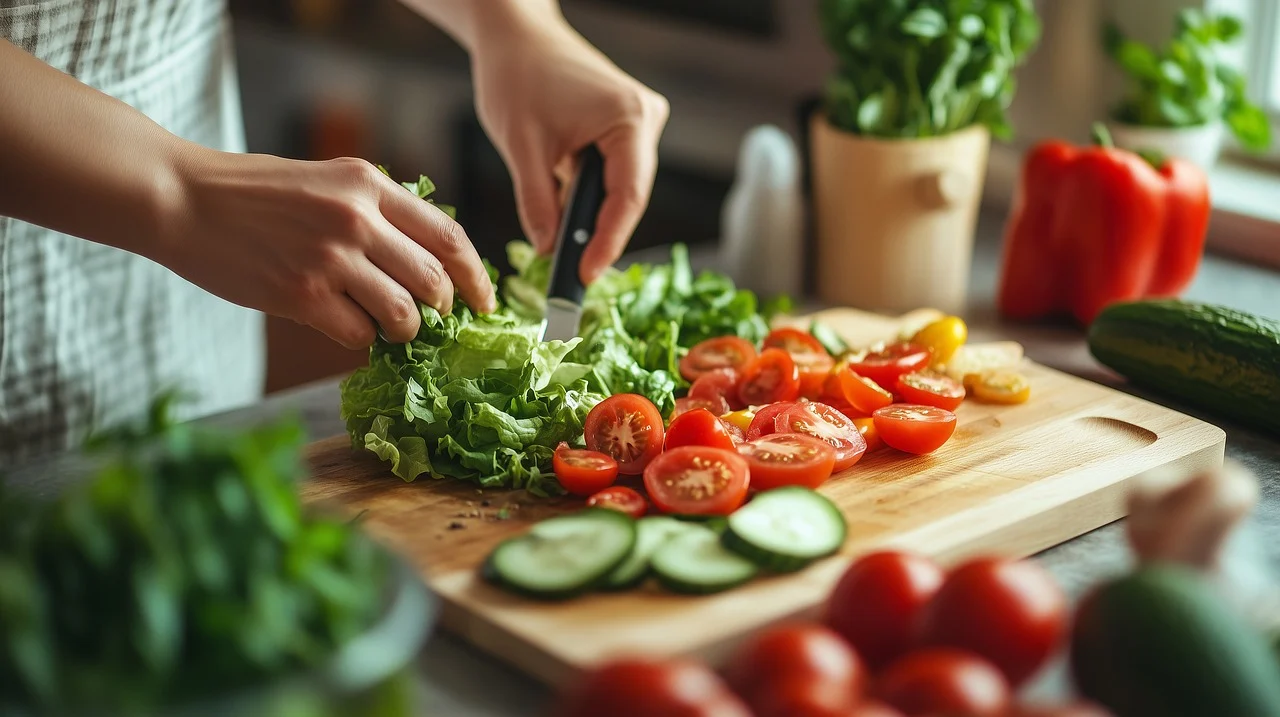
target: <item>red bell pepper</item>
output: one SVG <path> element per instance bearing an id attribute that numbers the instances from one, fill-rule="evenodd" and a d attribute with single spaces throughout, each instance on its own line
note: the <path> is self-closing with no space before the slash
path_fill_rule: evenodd
<path id="1" fill-rule="evenodd" d="M 1114 148 L 1103 129 L 1095 130 L 1098 146 L 1079 148 L 1057 140 L 1041 143 L 1029 153 L 1005 235 L 1004 258 L 998 302 L 1001 314 L 1014 319 L 1030 319 L 1069 313 L 1086 327 L 1108 303 L 1150 297 L 1173 297 L 1185 290 L 1195 275 L 1202 254 L 1210 210 L 1207 176 L 1195 165 L 1173 157 L 1149 161 L 1138 154 Z"/>

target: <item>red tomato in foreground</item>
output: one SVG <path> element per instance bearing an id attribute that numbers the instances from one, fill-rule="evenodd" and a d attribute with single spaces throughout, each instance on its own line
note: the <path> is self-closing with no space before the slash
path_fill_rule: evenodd
<path id="1" fill-rule="evenodd" d="M 802 705 L 850 709 L 860 699 L 866 679 L 866 673 L 857 655 L 840 636 L 823 626 L 814 624 L 792 623 L 777 626 L 757 634 L 740 647 L 725 667 L 726 682 L 760 715 L 803 714 L 796 709 Z M 784 705 L 795 711 L 783 712 Z"/>
<path id="2" fill-rule="evenodd" d="M 727 431 L 724 424 L 718 416 L 703 408 L 695 408 L 674 418 L 666 429 L 664 449 L 669 450 L 676 447 L 689 445 L 702 446 L 732 450 L 736 445 Z"/>
<path id="3" fill-rule="evenodd" d="M 858 429 L 863 436 L 867 444 L 867 452 L 870 453 L 878 450 L 884 447 L 884 442 L 880 439 L 878 431 L 876 430 L 873 418 L 868 416 L 855 418 L 853 420 Z"/>
<path id="4" fill-rule="evenodd" d="M 921 370 L 927 367 L 931 359 L 931 353 L 928 348 L 914 344 L 902 342 L 890 345 L 879 351 L 870 353 L 849 364 L 850 368 L 858 375 L 871 379 L 881 387 L 893 387 L 901 375 Z"/>
<path id="5" fill-rule="evenodd" d="M 866 442 L 851 419 L 826 404 L 814 402 L 795 405 L 779 414 L 775 419 L 775 428 L 777 433 L 798 433 L 816 438 L 832 446 L 835 450 L 835 462 L 833 470 L 837 472 L 843 471 L 856 463 L 866 450 Z"/>
<path id="6" fill-rule="evenodd" d="M 746 441 L 745 432 L 738 426 L 732 422 L 726 419 L 722 416 L 720 420 L 725 430 L 734 443 L 735 447 Z"/>
<path id="7" fill-rule="evenodd" d="M 803 677 L 790 677 L 771 681 L 754 695 L 754 702 L 749 704 L 755 717 L 850 717 L 854 708 L 847 691 L 838 684 L 819 679 Z"/>
<path id="8" fill-rule="evenodd" d="M 962 564 L 949 573 L 943 585 L 925 611 L 920 634 L 922 644 L 957 648 L 970 651 L 987 659 L 1002 671 L 1009 682 L 1016 687 L 1037 672 L 1055 653 L 1065 635 L 1068 606 L 1067 598 L 1050 573 L 1032 561 L 997 558 L 980 558 Z"/>
<path id="9" fill-rule="evenodd" d="M 746 432 L 746 438 L 749 442 L 762 436 L 774 433 L 776 429 L 775 422 L 776 416 L 796 404 L 790 401 L 783 401 L 770 404 L 758 410 L 755 414 Z"/>
<path id="10" fill-rule="evenodd" d="M 553 455 L 553 469 L 559 483 L 571 494 L 582 496 L 588 496 L 613 484 L 619 472 L 619 465 L 611 456 L 597 451 L 570 448 L 567 443 L 561 443 Z"/>
<path id="11" fill-rule="evenodd" d="M 688 394 L 688 398 L 701 399 L 717 402 L 723 401 L 728 404 L 731 410 L 742 407 L 738 400 L 737 387 L 739 376 L 737 370 L 730 368 L 725 368 L 714 370 L 703 374 L 692 383 Z"/>
<path id="12" fill-rule="evenodd" d="M 899 378 L 895 390 L 905 403 L 929 405 L 950 411 L 956 410 L 962 403 L 966 395 L 966 390 L 961 383 L 945 375 L 929 371 L 921 371 L 903 375 Z"/>
<path id="13" fill-rule="evenodd" d="M 871 379 L 858 375 L 846 365 L 837 369 L 835 376 L 841 394 L 847 402 L 863 415 L 869 415 L 878 409 L 893 404 L 893 396 L 886 390 Z"/>
<path id="14" fill-rule="evenodd" d="M 752 717 L 751 713 L 711 669 L 699 663 L 682 660 L 662 661 L 638 658 L 618 660 L 597 668 L 563 694 L 552 713 L 554 717 L 717 717 Z"/>
<path id="15" fill-rule="evenodd" d="M 588 448 L 609 455 L 617 461 L 619 472 L 626 475 L 637 475 L 643 472 L 648 463 L 662 451 L 664 435 L 663 421 L 655 406 L 645 397 L 633 394 L 616 394 L 599 403 L 588 413 L 584 428 L 585 439 Z"/>
<path id="16" fill-rule="evenodd" d="M 851 717 L 905 717 L 901 712 L 891 707 L 880 702 L 872 701 L 861 703 L 853 712 Z"/>
<path id="17" fill-rule="evenodd" d="M 647 511 L 647 503 L 642 495 L 633 489 L 625 486 L 613 486 L 600 491 L 589 497 L 587 501 L 587 506 L 605 508 L 615 510 L 637 518 L 643 517 Z"/>
<path id="18" fill-rule="evenodd" d="M 783 486 L 794 485 L 816 488 L 830 478 L 835 462 L 835 450 L 828 444 L 810 436 L 796 433 L 775 433 L 744 443 L 738 447 L 739 453 L 745 457 L 749 465 L 751 487 L 757 490 L 767 490 Z"/>
<path id="19" fill-rule="evenodd" d="M 930 453 L 943 445 L 955 431 L 956 417 L 954 413 L 940 408 L 915 404 L 895 404 L 878 410 L 873 413 L 874 424 L 880 437 L 888 446 L 909 453 L 920 454 Z"/>
<path id="20" fill-rule="evenodd" d="M 834 364 L 834 360 L 817 339 L 807 332 L 792 328 L 781 328 L 771 332 L 763 341 L 763 348 L 780 348 L 791 355 L 798 369 L 800 378 L 800 395 L 815 399 L 821 397 L 824 383 Z"/>
<path id="21" fill-rule="evenodd" d="M 873 670 L 878 670 L 905 653 L 915 641 L 920 617 L 926 605 L 943 583 L 944 574 L 941 568 L 925 557 L 903 552 L 885 551 L 866 555 L 853 563 L 834 588 L 826 607 L 825 622 L 846 639 Z"/>
<path id="22" fill-rule="evenodd" d="M 693 346 L 681 360 L 679 366 L 680 371 L 686 380 L 694 381 L 705 373 L 722 368 L 731 368 L 740 369 L 757 356 L 756 348 L 749 342 L 737 336 L 724 336 L 705 340 Z"/>
<path id="23" fill-rule="evenodd" d="M 654 504 L 664 512 L 686 515 L 727 515 L 740 507 L 746 497 L 749 480 L 748 464 L 736 451 L 698 446 L 682 446 L 664 452 L 643 471 L 645 488 Z"/>
<path id="24" fill-rule="evenodd" d="M 681 415 L 695 409 L 705 409 L 716 415 L 722 415 L 730 410 L 728 401 L 722 397 L 714 399 L 686 397 L 676 399 L 675 406 L 671 416 L 672 420 Z"/>
<path id="25" fill-rule="evenodd" d="M 946 648 L 934 648 L 913 652 L 893 663 L 877 676 L 874 692 L 878 698 L 902 711 L 909 717 L 943 715 L 950 717 L 1001 717 L 1010 704 L 1010 690 L 999 670 L 982 658 L 962 651 Z"/>
<path id="26" fill-rule="evenodd" d="M 741 369 L 738 387 L 739 400 L 745 405 L 755 405 L 794 400 L 799 396 L 799 374 L 795 362 L 788 353 L 780 349 L 770 348 L 763 351 L 753 360 Z"/>

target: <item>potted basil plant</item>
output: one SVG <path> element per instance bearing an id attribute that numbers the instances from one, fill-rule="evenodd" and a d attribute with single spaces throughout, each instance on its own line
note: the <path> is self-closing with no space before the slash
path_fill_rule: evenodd
<path id="1" fill-rule="evenodd" d="M 827 84 L 823 106 L 810 120 L 818 294 L 824 301 L 869 309 L 904 311 L 924 306 L 957 312 L 965 306 L 972 255 L 972 245 L 991 135 L 1007 139 L 1012 133 L 1005 114 L 1015 92 L 1013 73 L 1039 39 L 1040 23 L 1031 0 L 821 0 L 820 19 L 825 41 L 837 57 L 837 65 Z"/>
<path id="2" fill-rule="evenodd" d="M 1166 47 L 1157 49 L 1128 38 L 1113 23 L 1104 27 L 1103 48 L 1128 78 L 1128 91 L 1113 113 L 1109 128 L 1117 145 L 1130 150 L 1184 158 L 1208 170 L 1217 161 L 1228 128 L 1245 150 L 1264 151 L 1270 144 L 1270 123 L 1264 111 L 1248 101 L 1246 77 L 1222 57 L 1221 48 L 1240 41 L 1243 31 L 1241 20 L 1227 15 L 1209 15 L 1197 9 L 1187 9 L 1178 14 L 1174 35 Z"/>

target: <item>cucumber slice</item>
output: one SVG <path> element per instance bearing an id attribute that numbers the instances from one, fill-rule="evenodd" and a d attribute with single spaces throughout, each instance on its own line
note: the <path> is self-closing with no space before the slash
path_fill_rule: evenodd
<path id="1" fill-rule="evenodd" d="M 836 333 L 833 329 L 820 321 L 814 320 L 811 324 L 809 332 L 832 356 L 838 356 L 849 350 L 849 346 L 840 335 Z"/>
<path id="2" fill-rule="evenodd" d="M 606 590 L 619 590 L 633 587 L 641 582 L 648 573 L 652 556 L 661 546 L 671 539 L 691 529 L 691 524 L 665 516 L 648 516 L 637 521 L 637 536 L 635 545 L 628 557 L 608 575 L 601 586 Z"/>
<path id="3" fill-rule="evenodd" d="M 746 582 L 758 574 L 758 568 L 753 562 L 725 548 L 716 532 L 700 526 L 690 525 L 686 531 L 668 541 L 655 552 L 651 560 L 652 567 L 660 582 L 669 590 L 680 593 L 707 594 L 726 590 Z"/>
<path id="4" fill-rule="evenodd" d="M 574 514 L 556 517 L 537 523 L 524 535 L 506 540 L 497 546 L 490 556 L 488 569 L 500 580 L 503 586 L 527 596 L 544 599 L 563 599 L 575 596 L 592 589 L 625 559 L 635 545 L 637 532 L 634 519 L 620 512 L 601 508 L 589 508 Z"/>
<path id="5" fill-rule="evenodd" d="M 771 570 L 782 572 L 798 570 L 817 559 L 836 553 L 844 543 L 847 527 L 843 514 L 829 499 L 811 490 L 800 487 L 787 487 L 763 492 L 728 518 L 728 529 L 724 538 L 726 546 Z"/>

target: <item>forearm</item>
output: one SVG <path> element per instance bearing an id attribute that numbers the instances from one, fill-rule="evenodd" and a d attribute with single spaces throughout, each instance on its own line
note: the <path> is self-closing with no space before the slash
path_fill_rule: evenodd
<path id="1" fill-rule="evenodd" d="M 146 255 L 162 234 L 163 205 L 179 192 L 177 167 L 189 145 L 128 105 L 106 95 L 53 68 L 11 44 L 0 39 L 0 214 Z"/>
<path id="2" fill-rule="evenodd" d="M 470 52 L 474 53 L 492 39 L 514 31 L 525 32 L 563 26 L 564 22 L 557 0 L 402 0 L 403 3 L 444 30 Z"/>

